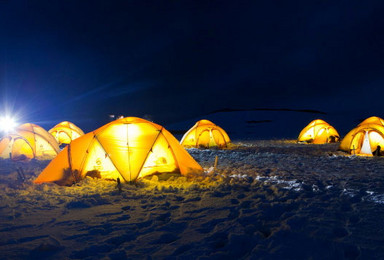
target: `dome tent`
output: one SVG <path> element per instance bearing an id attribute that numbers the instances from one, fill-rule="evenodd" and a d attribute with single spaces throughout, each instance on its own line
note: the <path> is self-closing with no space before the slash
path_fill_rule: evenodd
<path id="1" fill-rule="evenodd" d="M 160 125 L 135 117 L 128 117 L 113 121 L 97 129 L 74 140 L 60 152 L 58 156 L 45 168 L 35 181 L 35 183 L 52 182 L 62 185 L 68 185 L 83 178 L 88 174 L 98 174 L 101 178 L 112 179 L 120 178 L 124 182 L 130 182 L 151 174 L 167 172 L 177 172 L 183 175 L 203 172 L 202 168 L 188 153 L 178 142 L 174 136 Z"/>
<path id="2" fill-rule="evenodd" d="M 222 148 L 227 147 L 231 141 L 227 133 L 220 127 L 208 120 L 200 120 L 189 130 L 185 133 L 180 143 L 182 146 L 187 147 L 205 148 L 216 147 Z"/>
<path id="3" fill-rule="evenodd" d="M 338 142 L 340 138 L 340 137 L 336 129 L 323 120 L 319 119 L 318 119 L 311 121 L 300 133 L 298 138 L 298 142 L 303 142 L 317 144 L 322 144 L 327 143 Z"/>
<path id="4" fill-rule="evenodd" d="M 381 150 L 384 146 L 384 120 L 378 117 L 369 117 L 363 121 L 356 127 L 349 132 L 345 136 L 340 144 L 339 150 L 341 150 L 352 154 L 359 155 L 371 156 L 377 149 L 379 145 Z M 380 152 L 383 154 L 384 150 Z"/>
<path id="5" fill-rule="evenodd" d="M 53 135 L 56 140 L 59 144 L 59 145 L 64 144 L 68 144 L 73 140 L 85 134 L 84 133 L 79 127 L 78 127 L 74 124 L 70 122 L 66 121 L 64 121 L 56 125 L 48 131 L 51 135 Z"/>
<path id="6" fill-rule="evenodd" d="M 60 151 L 59 146 L 54 137 L 41 127 L 37 125 L 29 123 L 26 123 L 16 128 L 15 131 L 4 136 L 0 141 L 0 158 L 9 158 L 13 160 L 22 161 L 27 161 L 31 159 L 44 160 L 50 160 L 54 158 Z"/>

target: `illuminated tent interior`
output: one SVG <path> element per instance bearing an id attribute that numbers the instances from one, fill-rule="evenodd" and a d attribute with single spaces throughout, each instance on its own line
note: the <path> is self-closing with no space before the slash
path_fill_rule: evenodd
<path id="1" fill-rule="evenodd" d="M 340 138 L 338 133 L 335 128 L 326 122 L 320 119 L 316 119 L 309 123 L 300 133 L 298 138 L 298 142 L 301 142 L 317 144 L 323 144 L 327 143 L 338 142 Z"/>
<path id="2" fill-rule="evenodd" d="M 57 142 L 54 137 L 41 127 L 37 125 L 29 123 L 26 123 L 16 128 L 15 131 L 4 136 L 0 141 L 0 158 L 9 158 L 16 161 L 27 161 L 31 159 L 44 160 L 50 160 L 54 158 L 60 151 L 59 146 Z"/>
<path id="3" fill-rule="evenodd" d="M 381 151 L 384 147 L 384 120 L 378 117 L 370 117 L 361 122 L 357 127 L 353 129 L 345 136 L 340 144 L 339 149 L 346 152 L 357 155 L 372 156 L 380 145 L 380 153 L 383 154 L 384 151 Z"/>
<path id="4" fill-rule="evenodd" d="M 59 144 L 59 145 L 64 144 L 68 144 L 73 140 L 83 135 L 84 135 L 84 133 L 79 127 L 72 123 L 67 121 L 64 121 L 56 125 L 51 129 L 48 132 L 52 135 L 53 135 L 56 140 Z"/>
<path id="5" fill-rule="evenodd" d="M 68 185 L 78 181 L 88 175 L 95 175 L 102 178 L 111 179 L 115 179 L 119 178 L 122 182 L 129 182 L 150 175 L 158 173 L 179 173 L 183 175 L 198 173 L 202 173 L 203 169 L 188 153 L 178 142 L 174 136 L 160 125 L 135 117 L 128 117 L 117 120 L 105 125 L 94 131 L 84 135 L 74 140 L 61 151 L 58 155 L 43 171 L 35 181 L 35 183 L 54 182 L 60 185 Z"/>
<path id="6" fill-rule="evenodd" d="M 181 145 L 185 147 L 206 148 L 214 147 L 223 148 L 228 147 L 231 141 L 227 133 L 220 127 L 208 120 L 200 120 L 189 130 L 185 133 L 181 141 Z"/>

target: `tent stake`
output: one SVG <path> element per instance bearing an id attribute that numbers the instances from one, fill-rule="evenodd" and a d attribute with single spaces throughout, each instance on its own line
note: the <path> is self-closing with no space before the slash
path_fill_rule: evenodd
<path id="1" fill-rule="evenodd" d="M 121 182 L 119 177 L 117 177 L 117 183 L 116 187 L 118 188 L 119 193 L 123 192 L 122 191 L 122 187 Z"/>
<path id="2" fill-rule="evenodd" d="M 215 172 L 218 164 L 218 157 L 216 154 L 214 165 L 214 170 Z"/>
<path id="3" fill-rule="evenodd" d="M 22 167 L 19 167 L 17 168 L 18 178 L 20 182 L 24 182 L 26 179 L 24 172 Z"/>

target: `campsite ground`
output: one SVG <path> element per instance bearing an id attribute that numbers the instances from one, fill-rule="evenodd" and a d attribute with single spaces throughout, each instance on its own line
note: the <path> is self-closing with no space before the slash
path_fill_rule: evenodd
<path id="1" fill-rule="evenodd" d="M 134 185 L 124 185 L 120 194 L 114 182 L 88 178 L 72 187 L 62 187 L 52 184 L 35 185 L 30 182 L 38 175 L 48 162 L 31 162 L 27 164 L 17 165 L 5 160 L 0 160 L 0 259 L 56 258 L 61 259 L 129 259 L 155 258 L 216 259 L 221 258 L 242 259 L 384 259 L 383 231 L 384 203 L 384 159 L 349 156 L 337 150 L 338 144 L 316 145 L 301 145 L 288 140 L 270 140 L 268 141 L 236 142 L 237 148 L 229 150 L 188 150 L 192 155 L 207 171 L 203 176 L 156 176 L 139 181 Z M 16 167 L 22 167 L 28 179 L 23 183 L 18 180 Z M 216 172 L 211 171 L 216 155 L 219 162 Z"/>

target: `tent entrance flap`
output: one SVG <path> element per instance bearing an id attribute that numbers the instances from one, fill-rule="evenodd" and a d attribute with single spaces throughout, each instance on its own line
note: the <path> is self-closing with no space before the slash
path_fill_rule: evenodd
<path id="1" fill-rule="evenodd" d="M 369 135 L 368 131 L 366 131 L 364 137 L 362 146 L 360 152 L 362 154 L 372 155 L 372 152 L 369 139 Z"/>

